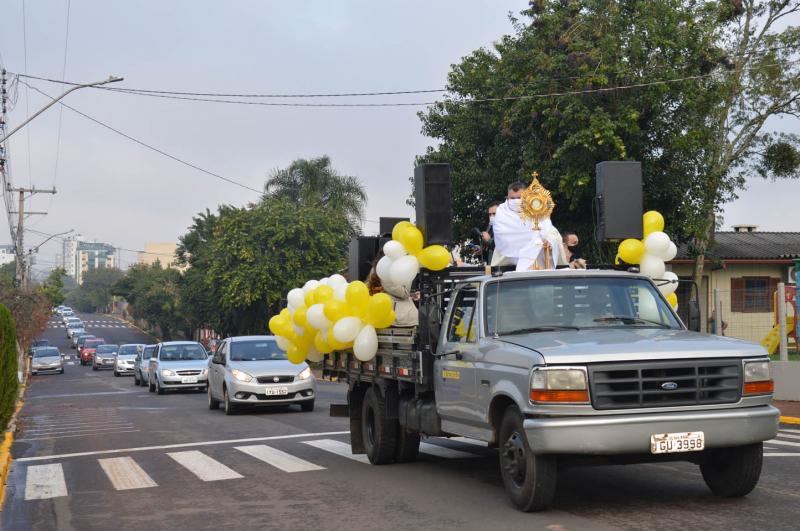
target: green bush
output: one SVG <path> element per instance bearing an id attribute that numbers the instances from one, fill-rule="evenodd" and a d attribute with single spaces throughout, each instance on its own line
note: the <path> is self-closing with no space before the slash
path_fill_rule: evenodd
<path id="1" fill-rule="evenodd" d="M 10 418 L 14 411 L 18 387 L 16 337 L 15 324 L 10 311 L 5 305 L 0 304 L 0 430 L 4 430 Z"/>

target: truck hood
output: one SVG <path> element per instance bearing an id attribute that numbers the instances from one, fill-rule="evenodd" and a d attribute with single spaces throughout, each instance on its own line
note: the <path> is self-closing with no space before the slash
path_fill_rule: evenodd
<path id="1" fill-rule="evenodd" d="M 576 364 L 618 361 L 635 361 L 661 359 L 767 356 L 766 350 L 759 345 L 736 339 L 681 330 L 630 328 L 614 328 L 536 333 L 514 336 L 502 337 L 500 341 L 536 351 L 542 355 L 546 364 Z"/>

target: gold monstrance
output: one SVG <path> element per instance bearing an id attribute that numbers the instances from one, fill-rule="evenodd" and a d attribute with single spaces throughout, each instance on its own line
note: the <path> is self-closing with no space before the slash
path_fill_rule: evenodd
<path id="1" fill-rule="evenodd" d="M 533 221 L 533 231 L 540 231 L 539 224 L 541 220 L 550 217 L 555 207 L 550 191 L 543 187 L 538 180 L 538 172 L 532 172 L 533 180 L 529 187 L 523 191 L 521 198 L 521 207 L 520 216 L 524 221 Z M 544 269 L 551 269 L 551 247 L 549 242 L 546 238 L 542 238 L 543 242 L 544 264 Z M 538 269 L 537 263 L 533 264 L 532 269 Z"/>

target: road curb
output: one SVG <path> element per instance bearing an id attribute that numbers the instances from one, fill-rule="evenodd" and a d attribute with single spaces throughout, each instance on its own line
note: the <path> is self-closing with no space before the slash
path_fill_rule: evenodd
<path id="1" fill-rule="evenodd" d="M 11 446 L 13 442 L 13 432 L 9 431 L 6 431 L 2 442 L 0 442 L 0 512 L 3 510 L 6 484 L 6 482 L 11 465 Z"/>
<path id="2" fill-rule="evenodd" d="M 800 425 L 800 417 L 784 416 L 780 416 L 780 422 L 786 424 L 791 424 Z"/>
<path id="3" fill-rule="evenodd" d="M 130 326 L 138 330 L 144 334 L 148 336 L 152 337 L 156 339 L 156 343 L 161 342 L 161 338 L 155 337 L 152 333 L 145 330 L 141 328 L 131 321 L 114 314 L 101 314 L 113 318 L 125 323 Z"/>

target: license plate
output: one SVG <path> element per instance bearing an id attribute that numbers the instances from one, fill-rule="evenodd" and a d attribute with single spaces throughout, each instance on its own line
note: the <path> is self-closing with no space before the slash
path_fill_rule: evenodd
<path id="1" fill-rule="evenodd" d="M 189 376 L 191 377 L 182 377 L 181 379 L 181 383 L 184 384 L 188 384 L 197 383 L 198 381 L 197 377 L 193 376 Z"/>
<path id="2" fill-rule="evenodd" d="M 267 387 L 264 393 L 268 396 L 273 396 L 288 395 L 288 387 Z"/>
<path id="3" fill-rule="evenodd" d="M 651 453 L 656 454 L 686 452 L 701 451 L 704 449 L 704 432 L 685 432 L 681 433 L 673 433 L 657 434 L 651 435 Z"/>

